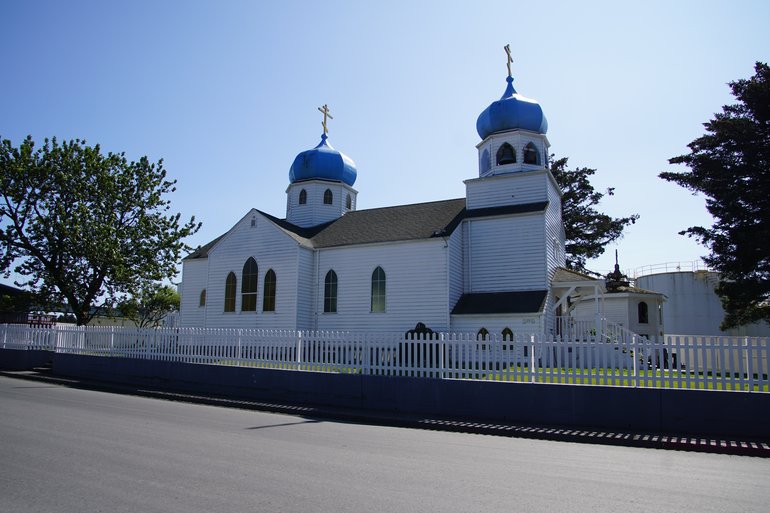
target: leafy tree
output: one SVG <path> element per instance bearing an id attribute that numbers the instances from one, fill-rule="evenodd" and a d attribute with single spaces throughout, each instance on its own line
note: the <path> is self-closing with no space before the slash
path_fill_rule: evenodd
<path id="1" fill-rule="evenodd" d="M 0 142 L 0 267 L 8 278 L 12 269 L 27 280 L 16 285 L 28 287 L 48 310 L 57 310 L 67 302 L 80 325 L 85 324 L 99 311 L 94 305 L 98 297 L 101 307 L 110 307 L 117 298 L 138 289 L 141 280 L 160 280 L 174 275 L 181 252 L 190 249 L 182 240 L 200 229 L 193 218 L 184 224 L 180 224 L 180 214 L 170 215 L 170 202 L 165 196 L 175 190 L 175 181 L 168 181 L 160 160 L 156 165 L 143 156 L 138 162 L 128 161 L 124 154 L 102 153 L 98 145 L 91 147 L 81 140 L 58 143 L 55 138 L 36 148 L 30 136 L 16 149 L 8 139 Z"/>
<path id="2" fill-rule="evenodd" d="M 707 265 L 719 272 L 721 278 L 716 290 L 720 296 L 726 313 L 721 327 L 725 329 L 764 320 L 770 322 L 770 69 L 767 64 L 756 62 L 754 77 L 730 82 L 729 86 L 739 103 L 726 106 L 704 125 L 707 133 L 689 144 L 690 153 L 669 159 L 670 164 L 683 164 L 691 169 L 681 172 L 662 172 L 659 177 L 706 196 L 706 207 L 716 222 L 710 227 L 691 227 L 679 233 L 695 238 L 711 251 L 704 259 Z"/>
<path id="3" fill-rule="evenodd" d="M 151 282 L 144 285 L 137 294 L 119 304 L 119 309 L 123 316 L 131 320 L 140 328 L 155 327 L 159 326 L 161 322 L 169 313 L 179 310 L 180 302 L 180 297 L 176 289 L 170 286 L 165 286 Z"/>
<path id="4" fill-rule="evenodd" d="M 595 174 L 596 169 L 584 168 L 567 169 L 567 157 L 556 160 L 552 158 L 551 171 L 562 191 L 562 215 L 566 238 L 566 262 L 568 268 L 586 272 L 585 264 L 587 260 L 597 257 L 604 253 L 606 245 L 620 238 L 625 227 L 636 222 L 639 216 L 635 214 L 627 217 L 615 218 L 597 211 L 595 207 L 605 195 L 610 196 L 614 194 L 614 188 L 609 188 L 603 193 L 596 191 L 589 181 L 590 177 Z"/>

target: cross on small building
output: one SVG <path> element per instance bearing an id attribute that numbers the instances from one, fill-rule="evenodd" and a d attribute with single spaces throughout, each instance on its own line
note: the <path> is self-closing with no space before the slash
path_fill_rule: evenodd
<path id="1" fill-rule="evenodd" d="M 323 130 L 324 134 L 328 133 L 327 122 L 327 116 L 329 119 L 333 119 L 333 117 L 329 112 L 328 106 L 324 103 L 323 107 L 319 107 L 318 110 L 323 113 L 324 117 L 322 122 Z"/>
<path id="2" fill-rule="evenodd" d="M 510 77 L 512 76 L 511 69 L 511 64 L 513 60 L 511 56 L 510 45 L 508 44 L 506 45 L 505 45 L 504 49 L 507 55 L 507 63 L 508 76 Z"/>

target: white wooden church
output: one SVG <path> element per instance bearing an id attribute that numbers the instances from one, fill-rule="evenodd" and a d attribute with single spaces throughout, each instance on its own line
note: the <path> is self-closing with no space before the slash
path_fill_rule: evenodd
<path id="1" fill-rule="evenodd" d="M 501 99 L 491 103 L 478 117 L 478 176 L 465 180 L 465 198 L 357 211 L 356 168 L 352 160 L 328 144 L 325 107 L 322 139 L 316 147 L 298 154 L 290 168 L 285 219 L 280 219 L 256 209 L 249 210 L 229 231 L 190 254 L 183 261 L 180 326 L 320 330 L 407 331 L 420 323 L 435 331 L 507 333 L 554 333 L 556 316 L 566 309 L 567 298 L 583 290 L 598 297 L 605 283 L 565 270 L 565 238 L 561 215 L 560 189 L 549 169 L 546 119 L 539 103 L 515 92 L 509 62 L 507 85 Z"/>

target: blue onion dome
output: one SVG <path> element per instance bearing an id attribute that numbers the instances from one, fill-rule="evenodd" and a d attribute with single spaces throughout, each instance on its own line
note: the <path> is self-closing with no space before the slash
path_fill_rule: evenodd
<path id="1" fill-rule="evenodd" d="M 512 84 L 514 79 L 508 75 L 506 89 L 501 99 L 492 103 L 479 115 L 476 125 L 477 131 L 482 140 L 494 133 L 514 129 L 523 129 L 532 131 L 542 134 L 546 134 L 548 126 L 546 118 L 539 104 L 534 100 L 525 97 L 517 93 Z"/>
<path id="2" fill-rule="evenodd" d="M 328 143 L 326 134 L 322 134 L 321 141 L 315 148 L 299 153 L 291 166 L 289 175 L 290 183 L 313 179 L 317 179 L 343 182 L 352 187 L 357 177 L 357 172 L 354 161 L 335 149 Z"/>

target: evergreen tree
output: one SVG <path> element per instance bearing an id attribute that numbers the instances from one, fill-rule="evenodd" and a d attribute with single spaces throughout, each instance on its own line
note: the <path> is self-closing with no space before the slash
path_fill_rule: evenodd
<path id="1" fill-rule="evenodd" d="M 620 238 L 626 226 L 635 223 L 639 216 L 635 214 L 627 217 L 615 218 L 597 211 L 595 207 L 605 195 L 610 196 L 614 194 L 614 188 L 608 188 L 605 193 L 597 192 L 591 184 L 589 178 L 596 173 L 596 169 L 584 168 L 567 169 L 567 157 L 556 160 L 552 158 L 551 171 L 562 192 L 562 216 L 565 229 L 567 268 L 583 272 L 587 271 L 585 264 L 588 259 L 596 258 L 604 253 L 607 244 Z"/>
<path id="2" fill-rule="evenodd" d="M 706 196 L 706 205 L 715 222 L 711 227 L 691 227 L 679 233 L 694 237 L 711 252 L 704 260 L 708 266 L 720 273 L 721 279 L 716 291 L 720 295 L 726 314 L 721 327 L 725 329 L 764 320 L 770 322 L 770 69 L 767 64 L 756 62 L 754 77 L 730 82 L 729 86 L 739 103 L 726 106 L 704 125 L 707 133 L 689 144 L 690 153 L 669 159 L 670 164 L 685 164 L 690 170 L 679 172 L 662 172 L 659 177 Z"/>
<path id="3" fill-rule="evenodd" d="M 123 154 L 102 154 L 99 146 L 89 147 L 85 141 L 75 140 L 59 144 L 55 138 L 36 149 L 32 139 L 28 136 L 17 149 L 9 140 L 0 140 L 0 268 L 8 277 L 12 270 L 28 280 L 18 285 L 29 287 L 42 307 L 57 311 L 65 303 L 69 305 L 79 324 L 86 324 L 97 312 L 95 305 L 98 298 L 101 306 L 112 306 L 118 298 L 137 290 L 144 280 L 160 280 L 174 275 L 182 251 L 189 249 L 182 239 L 198 231 L 199 226 L 193 219 L 180 225 L 180 214 L 169 215 L 170 202 L 164 197 L 174 190 L 174 181 L 168 181 L 161 161 L 154 165 L 144 156 L 137 162 L 129 162 Z"/>

